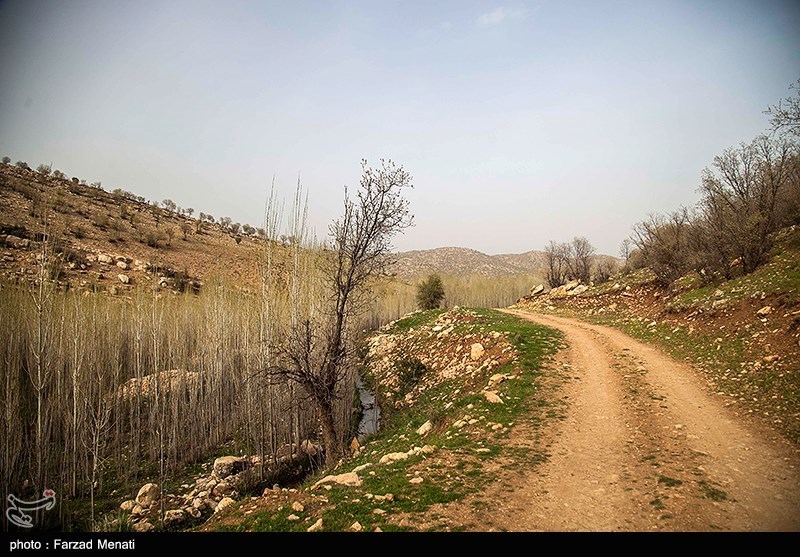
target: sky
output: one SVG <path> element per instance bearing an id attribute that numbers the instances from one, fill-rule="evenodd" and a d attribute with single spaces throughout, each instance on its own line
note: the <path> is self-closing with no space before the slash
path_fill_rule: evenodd
<path id="1" fill-rule="evenodd" d="M 308 191 L 310 223 L 320 238 L 341 210 L 344 188 L 357 186 L 363 158 L 376 167 L 384 157 L 402 165 L 413 177 L 414 189 L 407 193 L 416 224 L 395 240 L 398 251 L 460 245 L 493 254 L 541 249 L 548 241 L 587 236 L 601 253 L 615 254 L 634 223 L 649 215 L 696 203 L 702 170 L 721 152 L 768 130 L 767 107 L 792 94 L 788 87 L 800 77 L 800 1 L 540 1 L 536 2 L 448 1 L 307 1 L 0 0 L 0 153 L 36 166 L 45 163 L 110 190 L 120 187 L 152 200 L 172 199 L 181 206 L 259 226 L 273 176 L 279 195 L 291 200 L 298 178 Z"/>

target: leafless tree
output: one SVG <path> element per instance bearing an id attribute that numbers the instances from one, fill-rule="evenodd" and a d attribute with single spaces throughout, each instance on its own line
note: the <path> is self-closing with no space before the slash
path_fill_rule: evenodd
<path id="1" fill-rule="evenodd" d="M 327 463 L 332 466 L 343 453 L 344 445 L 342 433 L 337 426 L 335 401 L 343 395 L 339 386 L 352 370 L 354 351 L 353 327 L 358 316 L 368 308 L 372 298 L 371 282 L 386 270 L 393 236 L 412 224 L 413 217 L 409 211 L 408 201 L 402 196 L 404 188 L 411 187 L 411 175 L 390 161 L 381 161 L 381 168 L 373 169 L 362 160 L 362 175 L 356 199 L 352 199 L 345 190 L 344 214 L 329 227 L 330 247 L 322 255 L 323 288 L 328 292 L 323 297 L 322 311 L 299 317 L 289 339 L 280 348 L 280 356 L 272 367 L 271 372 L 288 378 L 300 385 L 313 403 L 320 421 Z"/>
<path id="2" fill-rule="evenodd" d="M 595 249 L 586 237 L 574 237 L 571 243 L 569 252 L 570 256 L 569 259 L 572 278 L 577 279 L 585 283 L 589 283 L 591 276 L 591 264 Z"/>
<path id="3" fill-rule="evenodd" d="M 564 284 L 569 277 L 569 266 L 570 248 L 568 244 L 564 243 L 557 243 L 551 240 L 545 247 L 545 253 L 547 265 L 547 275 L 546 279 L 550 286 L 554 288 Z"/>
<path id="4" fill-rule="evenodd" d="M 789 87 L 795 91 L 794 97 L 788 97 L 779 101 L 777 105 L 768 108 L 765 113 L 771 117 L 770 121 L 773 131 L 782 131 L 795 136 L 800 137 L 800 78 L 796 83 Z"/>

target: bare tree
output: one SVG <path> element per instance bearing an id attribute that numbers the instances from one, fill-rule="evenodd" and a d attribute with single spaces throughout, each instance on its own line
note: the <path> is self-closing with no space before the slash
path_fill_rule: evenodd
<path id="1" fill-rule="evenodd" d="M 353 328 L 357 317 L 362 314 L 372 300 L 371 282 L 386 269 L 393 236 L 412 224 L 413 217 L 409 211 L 408 202 L 402 195 L 404 188 L 411 187 L 411 175 L 390 161 L 382 161 L 381 168 L 373 169 L 362 160 L 363 171 L 356 199 L 351 198 L 345 190 L 344 214 L 329 227 L 331 246 L 322 256 L 323 284 L 328 293 L 324 298 L 322 311 L 299 318 L 287 342 L 280 347 L 280 354 L 270 372 L 292 379 L 307 393 L 317 412 L 322 432 L 327 464 L 332 466 L 343 453 L 344 445 L 342 433 L 337 426 L 335 402 L 342 395 L 340 385 L 352 371 L 354 352 Z"/>
<path id="2" fill-rule="evenodd" d="M 591 272 L 591 264 L 595 249 L 586 237 L 574 237 L 570 246 L 570 268 L 572 277 L 586 283 L 590 282 Z"/>
<path id="3" fill-rule="evenodd" d="M 551 240 L 545 247 L 545 254 L 547 262 L 547 275 L 546 279 L 550 286 L 554 288 L 564 284 L 567 281 L 569 272 L 569 246 L 564 243 L 557 243 Z"/>
<path id="4" fill-rule="evenodd" d="M 783 131 L 789 134 L 800 137 L 800 79 L 795 83 L 789 87 L 795 91 L 794 97 L 788 97 L 779 101 L 777 105 L 769 107 L 765 112 L 769 116 L 773 131 Z"/>
<path id="5" fill-rule="evenodd" d="M 623 259 L 624 263 L 624 269 L 627 271 L 629 268 L 629 263 L 633 246 L 632 242 L 628 237 L 621 242 L 620 247 L 619 256 Z"/>

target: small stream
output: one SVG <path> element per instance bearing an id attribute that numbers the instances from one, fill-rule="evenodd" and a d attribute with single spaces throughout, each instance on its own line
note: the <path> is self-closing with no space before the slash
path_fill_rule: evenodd
<path id="1" fill-rule="evenodd" d="M 376 402 L 374 394 L 370 391 L 359 376 L 356 380 L 356 387 L 358 391 L 363 413 L 357 429 L 357 439 L 361 442 L 367 437 L 377 432 L 380 427 L 381 412 L 379 404 Z"/>

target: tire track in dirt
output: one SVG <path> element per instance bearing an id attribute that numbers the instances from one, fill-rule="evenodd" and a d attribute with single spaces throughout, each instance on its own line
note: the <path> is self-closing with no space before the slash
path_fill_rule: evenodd
<path id="1" fill-rule="evenodd" d="M 563 331 L 570 348 L 561 354 L 576 380 L 564 386 L 570 405 L 566 420 L 557 426 L 549 449 L 550 459 L 507 494 L 516 511 L 495 521 L 500 529 L 524 530 L 800 530 L 800 480 L 797 449 L 773 431 L 743 423 L 714 396 L 707 393 L 696 372 L 688 364 L 677 361 L 613 329 L 565 318 L 516 312 L 511 313 Z"/>

